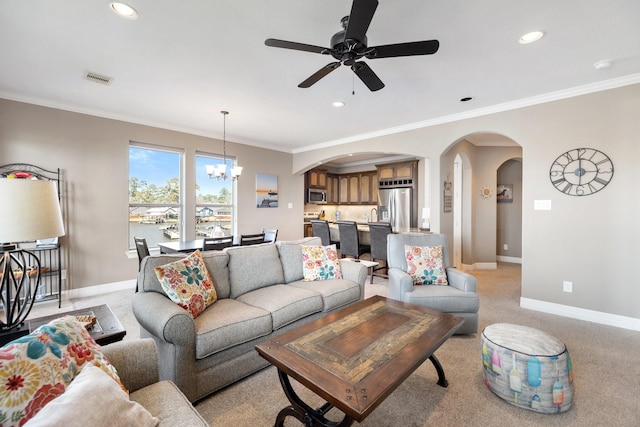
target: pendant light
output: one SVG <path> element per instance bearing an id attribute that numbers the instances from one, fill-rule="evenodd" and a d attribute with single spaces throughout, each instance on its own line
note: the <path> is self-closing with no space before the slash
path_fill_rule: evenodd
<path id="1" fill-rule="evenodd" d="M 215 177 L 219 180 L 224 180 L 229 179 L 233 181 L 239 178 L 242 172 L 243 167 L 237 166 L 232 166 L 230 171 L 230 175 L 227 175 L 226 170 L 226 116 L 230 113 L 227 111 L 221 111 L 221 114 L 223 114 L 223 164 L 214 165 L 206 165 L 206 170 L 209 177 L 211 179 Z"/>

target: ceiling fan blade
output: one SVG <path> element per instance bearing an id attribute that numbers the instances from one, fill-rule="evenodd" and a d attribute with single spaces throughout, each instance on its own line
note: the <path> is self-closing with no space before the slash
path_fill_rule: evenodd
<path id="1" fill-rule="evenodd" d="M 342 64 L 339 62 L 333 62 L 328 64 L 319 70 L 297 86 L 300 88 L 308 88 L 310 87 L 328 74 L 338 68 Z"/>
<path id="2" fill-rule="evenodd" d="M 350 39 L 356 40 L 360 42 L 364 41 L 366 33 L 376 10 L 378 4 L 378 0 L 354 0 L 352 6 L 345 34 L 345 40 Z"/>
<path id="3" fill-rule="evenodd" d="M 269 38 L 264 41 L 266 46 L 282 48 L 315 53 L 329 53 L 330 49 L 322 47 L 300 43 Z"/>
<path id="4" fill-rule="evenodd" d="M 361 61 L 362 62 L 357 62 L 351 67 L 354 72 L 368 88 L 372 91 L 376 91 L 381 89 L 385 87 L 384 83 L 383 83 L 373 71 L 366 63 Z"/>
<path id="5" fill-rule="evenodd" d="M 420 55 L 428 55 L 436 53 L 439 48 L 439 40 L 428 40 L 430 41 L 425 41 L 402 43 L 378 46 L 372 47 L 373 51 L 365 56 L 370 59 L 383 58 L 407 56 Z"/>

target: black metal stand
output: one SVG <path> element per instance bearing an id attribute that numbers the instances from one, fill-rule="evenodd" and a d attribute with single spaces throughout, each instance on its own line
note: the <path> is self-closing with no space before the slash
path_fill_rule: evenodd
<path id="1" fill-rule="evenodd" d="M 323 406 L 317 409 L 312 408 L 304 402 L 296 393 L 292 386 L 286 373 L 278 368 L 278 375 L 285 394 L 291 403 L 291 405 L 281 410 L 278 415 L 275 423 L 275 427 L 283 427 L 286 416 L 291 416 L 296 418 L 300 421 L 307 427 L 346 427 L 352 425 L 354 419 L 347 415 L 340 422 L 336 422 L 328 420 L 323 416 L 334 406 L 329 403 L 324 404 Z"/>

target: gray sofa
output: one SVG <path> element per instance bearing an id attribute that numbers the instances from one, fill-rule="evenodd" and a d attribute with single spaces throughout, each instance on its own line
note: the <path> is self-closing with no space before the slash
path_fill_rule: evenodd
<path id="1" fill-rule="evenodd" d="M 157 351 L 152 339 L 142 339 L 141 340 L 125 341 L 103 346 L 102 350 L 107 358 L 115 367 L 121 380 L 130 393 L 130 399 L 139 403 L 153 415 L 160 420 L 159 426 L 203 427 L 208 425 L 195 409 L 183 393 L 171 381 L 159 381 Z"/>
<path id="2" fill-rule="evenodd" d="M 316 282 L 303 282 L 303 269 L 301 244 L 320 245 L 320 238 L 313 237 L 300 240 L 227 248 L 222 251 L 207 251 L 201 253 L 215 284 L 218 300 L 195 319 L 166 296 L 157 278 L 154 268 L 183 258 L 184 254 L 149 256 L 142 261 L 138 278 L 139 292 L 134 295 L 132 303 L 134 314 L 141 326 L 141 337 L 154 338 L 159 354 L 160 378 L 173 381 L 192 402 L 263 368 L 269 365 L 254 349 L 255 345 L 302 324 L 363 299 L 367 268 L 357 263 L 341 262 L 343 278 Z"/>
<path id="3" fill-rule="evenodd" d="M 451 266 L 449 259 L 447 240 L 446 236 L 442 234 L 414 233 L 388 234 L 387 243 L 387 253 L 389 269 L 389 297 L 398 300 L 453 314 L 464 318 L 464 323 L 456 330 L 455 334 L 472 334 L 478 332 L 478 321 L 479 299 L 476 291 L 477 285 L 476 278 Z M 427 285 L 414 286 L 412 278 L 407 272 L 407 263 L 404 249 L 405 245 L 414 246 L 443 246 L 443 259 L 449 286 Z"/>

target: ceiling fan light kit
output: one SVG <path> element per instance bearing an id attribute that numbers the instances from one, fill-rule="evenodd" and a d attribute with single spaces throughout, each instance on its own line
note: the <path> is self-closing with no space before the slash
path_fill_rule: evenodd
<path id="1" fill-rule="evenodd" d="M 270 38 L 264 41 L 266 46 L 275 47 L 328 55 L 332 56 L 336 61 L 328 63 L 297 86 L 301 88 L 309 88 L 341 65 L 348 66 L 371 91 L 376 91 L 386 87 L 381 80 L 363 59 L 371 59 L 434 54 L 439 50 L 439 40 L 433 40 L 401 43 L 368 47 L 366 34 L 378 5 L 378 0 L 354 0 L 352 6 L 350 14 L 341 19 L 343 29 L 331 37 L 329 48 Z"/>

